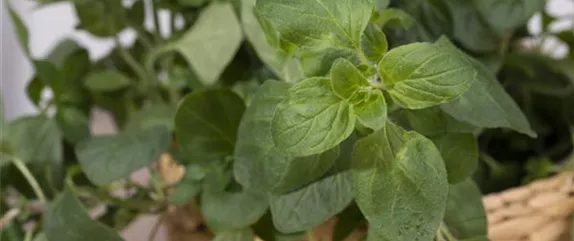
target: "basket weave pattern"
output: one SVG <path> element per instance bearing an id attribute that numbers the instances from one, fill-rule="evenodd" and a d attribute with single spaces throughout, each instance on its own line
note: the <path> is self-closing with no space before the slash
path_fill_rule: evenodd
<path id="1" fill-rule="evenodd" d="M 528 185 L 508 190 L 500 193 L 487 195 L 483 199 L 484 205 L 487 212 L 489 239 L 493 241 L 570 241 L 570 235 L 574 211 L 574 173 L 563 173 L 554 177 L 534 182 Z M 196 204 L 193 202 L 180 207 L 170 207 L 165 214 L 165 223 L 170 241 L 207 241 L 212 239 L 213 235 L 203 225 L 201 214 Z M 163 179 L 169 184 L 177 183 L 184 175 L 183 167 L 176 165 L 169 155 L 163 155 L 158 166 Z M 327 241 L 334 226 L 334 219 L 317 228 L 315 236 Z M 359 235 L 353 235 L 357 237 L 348 240 L 358 240 Z"/>

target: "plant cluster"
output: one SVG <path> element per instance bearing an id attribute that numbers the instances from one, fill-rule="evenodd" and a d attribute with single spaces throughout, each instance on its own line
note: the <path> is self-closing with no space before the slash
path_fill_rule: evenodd
<path id="1" fill-rule="evenodd" d="M 27 88 L 28 97 L 38 108 L 39 114 L 2 123 L 0 194 L 1 240 L 36 241 L 122 241 L 117 233 L 141 213 L 161 213 L 170 205 L 182 205 L 195 200 L 216 240 L 253 240 L 255 235 L 267 241 L 298 240 L 315 227 L 334 217 L 339 218 L 333 233 L 334 240 L 342 240 L 359 227 L 368 222 L 367 241 L 488 240 L 481 194 L 499 190 L 554 173 L 572 155 L 574 116 L 574 51 L 558 58 L 550 58 L 532 39 L 553 39 L 572 48 L 574 44 L 574 30 L 551 31 L 550 25 L 556 20 L 544 11 L 545 0 L 256 0 L 136 0 L 126 3 L 116 0 L 34 0 L 42 5 L 71 2 L 79 19 L 77 29 L 115 42 L 115 48 L 104 58 L 91 60 L 87 49 L 70 38 L 59 43 L 46 58 L 34 57 L 28 47 L 29 34 L 19 16 L 7 6 L 21 43 L 36 71 Z M 151 165 L 167 152 L 186 168 L 184 177 L 175 184 L 164 181 Z M 120 131 L 113 135 L 93 135 L 88 127 L 94 107 L 109 111 Z M 543 33 L 535 36 L 526 31 L 526 22 L 536 13 L 542 13 Z M 152 175 L 148 186 L 130 180 L 131 173 L 147 167 Z M 133 44 L 122 44 L 118 35 L 128 29 L 137 35 Z M 86 210 L 103 206 L 105 211 L 93 219 Z M 44 91 L 52 92 L 52 98 L 42 98 Z"/>

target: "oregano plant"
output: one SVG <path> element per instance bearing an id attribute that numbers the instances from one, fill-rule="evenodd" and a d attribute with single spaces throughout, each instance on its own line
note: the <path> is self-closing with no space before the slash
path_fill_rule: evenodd
<path id="1" fill-rule="evenodd" d="M 311 239 L 315 228 L 335 218 L 336 222 L 329 240 L 343 240 L 356 232 L 367 241 L 487 241 L 487 223 L 481 199 L 483 194 L 515 186 L 555 173 L 572 154 L 574 118 L 574 52 L 558 55 L 543 48 L 550 37 L 571 49 L 574 45 L 574 29 L 554 30 L 549 26 L 557 19 L 544 10 L 544 0 L 414 0 L 135 0 L 126 2 L 114 0 L 34 0 L 41 8 L 64 2 L 71 4 L 79 20 L 77 30 L 114 42 L 114 48 L 104 57 L 93 60 L 85 46 L 71 38 L 60 41 L 47 56 L 35 56 L 29 48 L 30 34 L 8 0 L 4 2 L 25 55 L 36 70 L 25 91 L 38 110 L 38 114 L 2 121 L 0 172 L 0 239 L 13 241 L 122 241 L 119 232 L 141 214 L 163 214 L 170 207 L 197 202 L 205 225 L 218 241 L 287 240 Z M 118 133 L 103 135 L 90 131 L 94 108 L 112 115 Z M 176 177 L 166 177 L 156 162 L 167 158 L 176 162 Z M 526 22 L 536 14 L 542 16 L 542 34 L 526 32 Z M 151 174 L 148 184 L 134 181 L 131 174 L 144 168 Z M 128 30 L 137 33 L 131 44 L 120 40 L 119 35 Z M 97 206 L 104 209 L 98 213 L 92 212 Z"/>

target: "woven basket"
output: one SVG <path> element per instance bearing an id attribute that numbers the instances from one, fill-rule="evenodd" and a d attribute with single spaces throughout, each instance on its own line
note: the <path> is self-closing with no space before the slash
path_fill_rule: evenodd
<path id="1" fill-rule="evenodd" d="M 571 241 L 570 233 L 573 228 L 574 200 L 574 173 L 567 172 L 547 179 L 537 181 L 525 186 L 507 190 L 500 193 L 487 195 L 483 199 L 484 205 L 487 212 L 489 239 L 493 241 Z M 208 241 L 214 237 L 203 224 L 201 214 L 196 204 L 193 202 L 181 207 L 169 207 L 165 215 L 165 224 L 170 241 Z M 178 182 L 183 176 L 183 167 L 176 165 L 168 155 L 163 155 L 159 163 L 159 169 L 163 179 L 170 184 Z M 331 241 L 330 234 L 334 226 L 335 220 L 330 220 L 317 228 L 315 233 L 316 240 Z M 356 235 L 353 235 L 345 241 L 357 241 L 362 235 L 363 231 L 359 231 Z"/>

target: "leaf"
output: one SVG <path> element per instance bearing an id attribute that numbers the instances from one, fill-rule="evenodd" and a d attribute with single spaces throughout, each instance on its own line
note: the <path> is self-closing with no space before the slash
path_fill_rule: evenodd
<path id="1" fill-rule="evenodd" d="M 75 51 L 68 56 L 64 61 L 60 70 L 60 78 L 51 79 L 49 82 L 58 104 L 67 103 L 79 104 L 87 102 L 87 93 L 83 88 L 82 81 L 83 77 L 89 72 L 91 65 L 88 51 L 82 48 Z"/>
<path id="2" fill-rule="evenodd" d="M 300 57 L 301 66 L 306 77 L 307 76 L 322 76 L 327 75 L 334 61 L 340 58 L 348 59 L 354 64 L 358 65 L 362 62 L 357 55 L 358 51 L 343 47 L 334 47 L 327 43 L 325 44 L 307 48 L 300 51 Z"/>
<path id="3" fill-rule="evenodd" d="M 239 127 L 238 137 L 234 153 L 234 173 L 236 180 L 248 189 L 252 189 L 275 193 L 284 193 L 298 189 L 325 174 L 334 163 L 339 153 L 338 147 L 321 154 L 303 157 L 294 157 L 282 154 L 276 148 L 272 138 L 271 122 L 278 104 L 286 98 L 289 84 L 276 81 L 267 81 L 259 89 L 246 111 Z"/>
<path id="4" fill-rule="evenodd" d="M 12 21 L 19 43 L 27 56 L 31 56 L 29 45 L 29 34 L 28 30 L 26 26 L 16 11 L 12 8 L 11 4 L 11 0 L 6 0 L 5 2 L 5 6 Z"/>
<path id="5" fill-rule="evenodd" d="M 367 127 L 375 131 L 383 128 L 387 119 L 387 105 L 384 97 L 382 92 L 375 89 L 370 89 L 366 94 L 362 102 L 353 105 L 354 111 L 358 122 Z"/>
<path id="6" fill-rule="evenodd" d="M 33 162 L 42 163 L 49 161 L 61 161 L 63 157 L 62 155 L 63 149 L 61 141 L 62 135 L 55 121 L 47 118 L 47 117 L 39 115 L 40 116 L 33 116 L 23 117 L 7 124 L 7 128 L 2 131 L 7 133 L 2 134 L 8 141 L 10 148 L 13 152 L 12 155 L 27 163 Z"/>
<path id="7" fill-rule="evenodd" d="M 361 42 L 362 50 L 365 54 L 368 60 L 374 63 L 378 63 L 384 56 L 388 49 L 388 45 L 386 35 L 381 31 L 380 27 L 376 25 L 371 23 L 372 24 L 368 24 L 362 37 Z"/>
<path id="8" fill-rule="evenodd" d="M 26 91 L 28 99 L 37 107 L 39 107 L 40 102 L 42 98 L 42 91 L 44 90 L 45 86 L 45 85 L 41 79 L 36 75 L 29 82 L 26 88 Z"/>
<path id="9" fill-rule="evenodd" d="M 139 25 L 143 25 L 145 20 L 145 1 L 143 0 L 136 0 L 128 10 L 127 8 L 127 14 L 129 18 L 131 24 Z"/>
<path id="10" fill-rule="evenodd" d="M 273 222 L 278 231 L 285 233 L 290 233 L 309 230 L 323 223 L 349 205 L 353 199 L 353 192 L 350 172 L 343 172 L 315 182 L 304 188 L 293 192 L 282 195 L 271 195 L 270 200 L 271 211 L 273 218 Z"/>
<path id="11" fill-rule="evenodd" d="M 485 20 L 489 23 L 491 27 L 501 33 L 515 29 L 524 26 L 531 17 L 536 13 L 540 11 L 543 11 L 546 4 L 546 0 L 513 0 L 501 2 L 496 0 L 474 0 L 473 2 L 477 9 Z"/>
<path id="12" fill-rule="evenodd" d="M 431 138 L 442 155 L 446 169 L 449 183 L 453 184 L 460 183 L 472 175 L 478 164 L 478 144 L 473 134 L 457 133 L 448 133 L 443 135 Z"/>
<path id="13" fill-rule="evenodd" d="M 487 227 L 486 214 L 482 202 L 482 195 L 477 187 L 471 179 L 467 179 L 467 180 L 455 185 L 450 185 L 444 221 L 448 230 L 457 240 L 466 241 L 472 241 L 487 240 Z"/>
<path id="14" fill-rule="evenodd" d="M 351 100 L 359 99 L 358 101 L 362 100 L 355 96 L 360 94 L 358 92 L 364 92 L 371 87 L 367 79 L 363 75 L 352 63 L 347 60 L 343 58 L 338 58 L 333 64 L 330 75 L 331 79 L 331 85 L 334 92 L 340 97 L 344 99 Z"/>
<path id="15" fill-rule="evenodd" d="M 389 6 L 390 2 L 390 0 L 374 0 L 377 12 L 378 11 L 379 11 L 383 10 Z"/>
<path id="16" fill-rule="evenodd" d="M 215 192 L 208 190 L 202 194 L 200 208 L 206 223 L 210 229 L 216 233 L 228 230 L 245 228 L 255 223 L 264 215 L 268 208 L 268 200 L 266 194 L 250 190 L 244 190 L 240 192 Z"/>
<path id="17" fill-rule="evenodd" d="M 463 57 L 457 54 L 447 51 L 441 51 L 435 44 L 425 43 L 414 43 L 395 48 L 387 53 L 378 66 L 379 70 L 379 74 L 393 99 L 398 105 L 408 109 L 420 109 L 438 105 L 452 101 L 458 98 L 466 92 L 476 77 L 476 72 L 471 64 Z"/>
<path id="18" fill-rule="evenodd" d="M 407 13 L 401 9 L 389 8 L 390 9 L 385 9 L 379 13 L 377 13 L 374 22 L 378 25 L 382 27 L 388 27 L 397 28 L 401 27 L 404 29 L 409 29 L 415 23 L 415 19 Z"/>
<path id="19" fill-rule="evenodd" d="M 487 128 L 495 128 L 499 127 L 510 128 L 533 137 L 536 135 L 531 128 L 526 118 L 518 106 L 508 94 L 497 80 L 495 75 L 491 72 L 481 63 L 469 57 L 466 57 L 477 71 L 476 78 L 472 80 L 472 85 L 469 90 L 459 99 L 441 106 L 441 109 L 459 121 L 467 122 L 475 126 Z M 449 44 L 441 45 L 446 39 L 438 40 L 438 45 L 440 49 L 457 52 L 461 55 L 463 54 Z"/>
<path id="20" fill-rule="evenodd" d="M 452 25 L 452 38 L 468 49 L 479 52 L 492 52 L 497 51 L 503 40 L 497 34 L 493 32 L 484 19 L 480 15 L 473 3 L 473 1 L 459 0 L 442 0 L 442 1 L 450 14 L 452 19 L 450 21 Z"/>
<path id="21" fill-rule="evenodd" d="M 89 115 L 84 112 L 80 109 L 74 106 L 68 105 L 63 105 L 58 107 L 56 115 L 56 120 L 66 140 L 73 144 L 74 144 L 90 136 L 90 124 Z"/>
<path id="22" fill-rule="evenodd" d="M 412 128 L 418 132 L 426 136 L 433 136 L 451 133 L 472 133 L 477 132 L 478 128 L 464 122 L 459 121 L 447 114 L 438 107 L 433 107 L 429 108 L 416 110 L 407 110 L 404 112 L 406 115 L 409 123 Z"/>
<path id="23" fill-rule="evenodd" d="M 245 108 L 243 100 L 234 93 L 229 90 L 223 89 L 217 90 L 207 90 L 197 91 L 185 97 L 179 105 L 175 118 L 175 133 L 181 147 L 184 152 L 192 162 L 201 162 L 217 160 L 232 154 L 237 137 L 238 127 Z"/>
<path id="24" fill-rule="evenodd" d="M 227 65 L 230 63 L 240 46 L 242 39 L 241 25 L 236 17 L 231 3 L 214 2 L 204 9 L 203 9 L 192 29 L 185 33 L 175 44 L 173 48 L 181 53 L 182 55 L 197 74 L 204 85 L 209 86 L 215 84 Z"/>
<path id="25" fill-rule="evenodd" d="M 89 217 L 87 212 L 78 199 L 68 190 L 67 190 L 57 198 L 48 206 L 43 219 L 43 225 L 45 234 L 48 240 L 69 241 L 76 241 L 80 240 L 89 241 L 123 241 L 123 239 L 111 229 L 93 220 Z"/>
<path id="26" fill-rule="evenodd" d="M 73 1 L 76 14 L 79 20 L 79 28 L 85 30 L 98 37 L 108 37 L 116 35 L 126 27 L 128 21 L 125 10 L 121 2 L 116 0 L 84 0 L 80 1 Z"/>
<path id="27" fill-rule="evenodd" d="M 374 6 L 370 0 L 348 0 L 334 1 L 314 0 L 310 1 L 304 0 L 295 0 L 286 2 L 281 0 L 261 0 L 257 2 L 257 8 L 264 18 L 268 19 L 281 35 L 282 38 L 300 47 L 311 46 L 321 44 L 327 42 L 333 45 L 341 45 L 348 48 L 359 49 L 361 35 L 369 21 Z"/>
<path id="28" fill-rule="evenodd" d="M 163 126 L 170 130 L 174 130 L 174 119 L 176 112 L 176 108 L 172 106 L 164 104 L 155 104 L 139 110 L 129 117 L 129 119 L 124 128 L 127 131 L 148 129 L 157 126 Z"/>
<path id="29" fill-rule="evenodd" d="M 76 41 L 72 39 L 67 38 L 57 43 L 57 45 L 50 50 L 50 52 L 46 58 L 46 60 L 58 68 L 62 68 L 67 59 L 75 52 L 82 49 L 82 48 Z"/>
<path id="30" fill-rule="evenodd" d="M 43 232 L 38 234 L 34 237 L 33 241 L 49 241 L 44 233 Z"/>
<path id="31" fill-rule="evenodd" d="M 277 148 L 286 154 L 296 156 L 306 156 L 321 153 L 336 146 L 350 135 L 354 128 L 355 119 L 352 107 L 345 101 L 340 98 L 332 91 L 329 79 L 325 78 L 317 77 L 304 80 L 292 86 L 288 91 L 287 98 L 278 105 L 277 109 L 272 121 L 272 133 L 274 142 Z"/>
<path id="32" fill-rule="evenodd" d="M 172 195 L 170 197 L 170 203 L 173 205 L 179 206 L 187 204 L 191 201 L 198 196 L 201 191 L 201 184 L 191 181 L 184 180 L 184 181 L 177 183 L 174 187 Z"/>
<path id="33" fill-rule="evenodd" d="M 107 92 L 114 91 L 128 87 L 132 81 L 129 77 L 120 72 L 113 70 L 104 70 L 90 73 L 84 80 L 84 86 L 88 89 L 92 91 L 103 92 Z"/>
<path id="34" fill-rule="evenodd" d="M 123 133 L 112 136 L 95 136 L 79 143 L 76 147 L 76 154 L 81 167 L 88 179 L 97 185 L 102 186 L 123 178 L 127 178 L 133 172 L 148 165 L 154 161 L 158 160 L 159 156 L 167 150 L 171 140 L 171 134 L 165 127 L 156 127 L 137 132 Z"/>
<path id="35" fill-rule="evenodd" d="M 274 73 L 282 79 L 288 82 L 294 82 L 304 78 L 299 62 L 291 57 L 291 54 L 280 48 L 276 48 L 280 45 L 276 30 L 268 23 L 266 19 L 261 18 L 260 14 L 254 10 L 255 4 L 255 0 L 242 0 L 241 17 L 241 23 L 247 39 L 253 46 L 258 56 Z M 276 39 L 269 40 L 269 38 L 274 38 Z M 266 31 L 270 32 L 268 36 Z"/>
<path id="36" fill-rule="evenodd" d="M 353 176 L 355 195 L 357 204 L 369 222 L 369 240 L 391 240 L 396 241 L 431 240 L 434 236 L 444 215 L 448 189 L 447 175 L 440 153 L 431 141 L 416 132 L 408 132 L 388 121 L 386 127 L 358 141 L 355 145 L 353 152 Z"/>
<path id="37" fill-rule="evenodd" d="M 256 238 L 252 230 L 248 228 L 237 230 L 222 232 L 224 233 L 220 233 L 215 236 L 214 241 L 252 241 Z"/>

